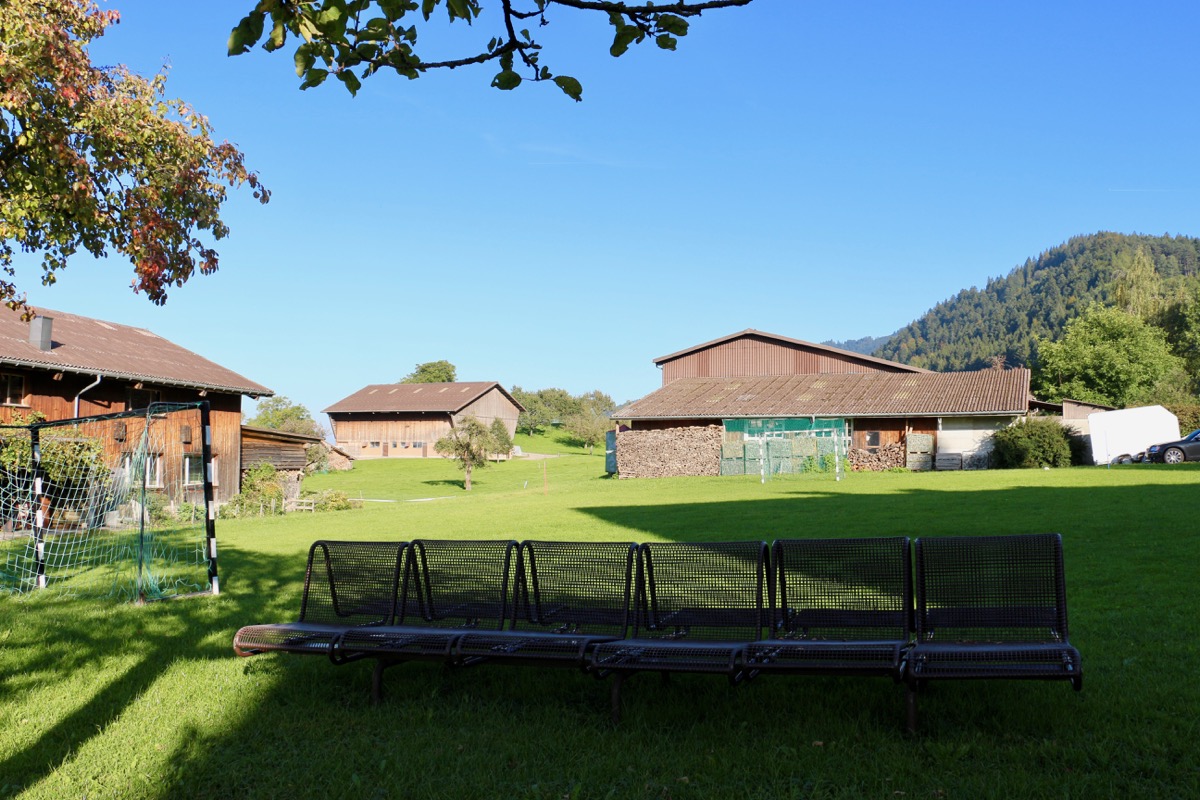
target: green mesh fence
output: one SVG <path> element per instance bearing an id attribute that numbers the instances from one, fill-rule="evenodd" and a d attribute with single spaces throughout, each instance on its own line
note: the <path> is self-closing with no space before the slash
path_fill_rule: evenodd
<path id="1" fill-rule="evenodd" d="M 758 475 L 765 480 L 776 476 L 809 473 L 826 473 L 842 477 L 848 450 L 848 430 L 844 419 L 782 418 L 778 419 L 724 419 L 724 437 L 722 446 L 720 471 L 722 475 Z"/>
<path id="2" fill-rule="evenodd" d="M 203 425 L 200 404 L 157 404 L 136 412 L 25 425 L 0 425 L 0 592 L 51 591 L 78 596 L 107 596 L 130 600 L 157 599 L 213 590 L 210 568 L 215 564 L 215 548 L 208 535 L 205 494 L 210 477 L 202 452 Z"/>

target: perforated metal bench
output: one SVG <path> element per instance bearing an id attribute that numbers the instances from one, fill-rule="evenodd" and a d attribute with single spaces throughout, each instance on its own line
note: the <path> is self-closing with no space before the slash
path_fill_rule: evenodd
<path id="1" fill-rule="evenodd" d="M 900 680 L 912 628 L 912 592 L 910 548 L 907 537 L 792 540 L 778 540 L 773 544 L 771 562 L 775 591 L 770 639 L 749 644 L 746 654 L 747 667 L 755 673 L 782 674 L 878 675 Z"/>
<path id="2" fill-rule="evenodd" d="M 635 624 L 631 638 L 594 646 L 590 667 L 597 677 L 612 677 L 611 701 L 613 721 L 619 721 L 622 683 L 635 672 L 656 671 L 665 675 L 675 672 L 723 674 L 735 683 L 745 676 L 745 650 L 750 643 L 761 638 L 769 619 L 769 591 L 767 583 L 767 544 L 759 542 L 685 543 L 643 543 L 639 549 Z"/>
<path id="3" fill-rule="evenodd" d="M 488 540 L 484 541 L 419 539 L 411 542 L 408 549 L 393 624 L 348 630 L 333 643 L 331 657 L 337 664 L 368 658 L 376 659 L 372 682 L 372 697 L 377 703 L 382 693 L 382 676 L 385 669 L 395 664 L 416 660 L 454 663 L 456 645 L 463 636 L 474 631 L 501 631 L 511 617 L 512 591 L 518 542 L 510 540 Z"/>
<path id="4" fill-rule="evenodd" d="M 586 668 L 594 645 L 625 638 L 631 622 L 636 544 L 621 543 L 525 541 L 520 545 L 513 619 L 509 629 L 501 631 L 472 631 L 459 638 L 455 650 L 456 663 L 465 664 L 485 662 Z"/>
<path id="5" fill-rule="evenodd" d="M 294 622 L 252 625 L 241 628 L 235 635 L 233 644 L 236 655 L 248 656 L 266 652 L 285 652 L 301 654 L 330 655 L 334 643 L 349 630 L 387 625 L 394 620 L 398 584 L 408 545 L 403 542 L 365 542 L 317 541 L 309 549 L 299 619 Z"/>
<path id="6" fill-rule="evenodd" d="M 921 538 L 915 542 L 916 584 L 915 643 L 907 657 L 908 729 L 917 731 L 917 692 L 927 681 L 954 679 L 988 679 L 1067 680 L 1078 690 L 1082 687 L 1081 656 L 1068 639 L 1066 596 L 1061 535 L 1054 534 L 1000 536 Z"/>

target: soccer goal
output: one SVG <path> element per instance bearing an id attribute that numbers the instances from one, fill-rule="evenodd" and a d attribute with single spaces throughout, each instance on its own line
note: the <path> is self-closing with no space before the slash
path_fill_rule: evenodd
<path id="1" fill-rule="evenodd" d="M 192 403 L 155 403 L 145 409 L 108 415 L 0 426 L 0 591 L 21 592 L 51 590 L 74 595 L 106 596 L 139 601 L 218 591 L 209 403 Z"/>

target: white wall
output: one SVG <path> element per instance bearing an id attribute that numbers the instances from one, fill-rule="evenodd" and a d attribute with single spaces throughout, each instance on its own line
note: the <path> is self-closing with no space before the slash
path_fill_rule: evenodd
<path id="1" fill-rule="evenodd" d="M 943 417 L 937 437 L 937 454 L 962 454 L 964 468 L 986 468 L 992 448 L 991 435 L 995 432 L 1009 426 L 1015 421 L 1016 417 L 1011 415 L 999 416 L 973 417 Z"/>

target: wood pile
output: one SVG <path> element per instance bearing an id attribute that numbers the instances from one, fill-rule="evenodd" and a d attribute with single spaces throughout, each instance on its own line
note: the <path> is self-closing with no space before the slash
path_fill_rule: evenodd
<path id="1" fill-rule="evenodd" d="M 873 452 L 865 449 L 854 448 L 849 451 L 848 460 L 853 471 L 870 471 L 877 472 L 905 466 L 906 462 L 906 449 L 903 443 L 895 443 L 882 446 Z"/>
<path id="2" fill-rule="evenodd" d="M 723 433 L 722 425 L 684 427 L 656 430 L 626 430 L 618 432 L 616 448 L 618 475 L 622 478 L 689 476 L 715 476 L 719 474 Z"/>

